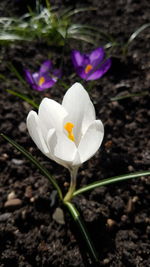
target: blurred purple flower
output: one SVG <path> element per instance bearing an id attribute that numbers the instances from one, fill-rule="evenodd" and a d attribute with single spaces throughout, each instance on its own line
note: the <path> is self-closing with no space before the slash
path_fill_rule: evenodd
<path id="1" fill-rule="evenodd" d="M 32 74 L 29 70 L 25 69 L 25 76 L 27 81 L 32 87 L 34 89 L 38 91 L 42 91 L 46 89 L 51 88 L 57 81 L 61 76 L 61 71 L 58 69 L 53 70 L 51 61 L 49 60 L 48 60 L 44 62 L 43 63 L 40 68 L 39 71 Z"/>
<path id="2" fill-rule="evenodd" d="M 86 54 L 82 54 L 77 50 L 73 50 L 71 55 L 73 64 L 76 72 L 81 78 L 88 81 L 89 80 L 95 80 L 100 78 L 107 72 L 111 65 L 111 60 L 109 57 L 108 60 L 105 56 L 105 52 L 103 48 L 101 47 L 99 47 L 91 52 L 91 53 Z"/>

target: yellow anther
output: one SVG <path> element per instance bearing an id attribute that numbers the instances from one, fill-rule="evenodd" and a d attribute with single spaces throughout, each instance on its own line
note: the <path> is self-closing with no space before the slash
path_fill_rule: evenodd
<path id="1" fill-rule="evenodd" d="M 88 64 L 85 68 L 85 72 L 86 74 L 89 73 L 90 69 L 91 71 L 93 67 L 91 64 Z"/>
<path id="2" fill-rule="evenodd" d="M 38 82 L 39 87 L 40 86 L 45 82 L 45 78 L 42 76 L 41 76 Z"/>
<path id="3" fill-rule="evenodd" d="M 74 124 L 70 122 L 68 122 L 64 125 L 64 129 L 68 132 L 68 138 L 73 141 L 75 141 L 74 135 L 73 132 Z"/>

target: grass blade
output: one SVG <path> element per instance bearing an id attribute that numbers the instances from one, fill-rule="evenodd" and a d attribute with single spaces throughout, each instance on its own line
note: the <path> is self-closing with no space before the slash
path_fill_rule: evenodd
<path id="1" fill-rule="evenodd" d="M 123 55 L 124 55 L 125 57 L 128 52 L 129 46 L 140 33 L 147 28 L 150 27 L 150 23 L 146 23 L 148 24 L 145 24 L 138 28 L 136 31 L 132 33 L 128 40 L 122 48 Z"/>
<path id="2" fill-rule="evenodd" d="M 90 38 L 89 36 L 83 35 L 79 34 L 81 35 L 72 35 L 68 36 L 68 40 L 69 38 L 72 39 L 83 41 L 89 43 L 93 45 L 96 43 L 94 39 Z"/>
<path id="3" fill-rule="evenodd" d="M 40 106 L 36 103 L 31 99 L 27 97 L 27 96 L 16 91 L 14 91 L 10 89 L 6 89 L 7 92 L 15 96 L 16 96 L 25 101 L 31 105 L 35 108 L 36 108 L 36 109 Z"/>
<path id="4" fill-rule="evenodd" d="M 9 63 L 8 66 L 9 70 L 16 75 L 16 76 L 20 82 L 24 85 L 26 85 L 26 83 L 22 76 L 21 75 L 12 63 Z"/>
<path id="5" fill-rule="evenodd" d="M 73 203 L 69 202 L 64 202 L 64 204 L 68 209 L 70 213 L 70 214 L 77 225 L 79 230 L 80 230 L 81 234 L 85 241 L 90 254 L 92 260 L 95 265 L 93 266 L 98 266 L 99 262 L 98 258 L 97 253 L 94 246 L 92 241 L 91 241 L 90 237 L 83 220 L 82 219 L 78 211 Z"/>
<path id="6" fill-rule="evenodd" d="M 17 41 L 21 40 L 19 41 L 28 41 L 31 39 L 24 37 L 21 36 L 21 35 L 5 32 L 7 33 L 4 33 L 0 34 L 0 41 L 9 41 L 10 42 Z"/>
<path id="7" fill-rule="evenodd" d="M 45 177 L 50 181 L 57 191 L 60 198 L 62 201 L 62 192 L 59 186 L 56 181 L 50 174 L 45 167 L 42 166 L 32 155 L 21 146 L 14 141 L 10 138 L 4 134 L 1 133 L 0 135 L 14 147 L 24 155 L 28 160 L 34 164 L 34 167 L 35 165 Z"/>
<path id="8" fill-rule="evenodd" d="M 133 33 L 132 34 L 129 39 L 127 43 L 128 43 L 128 45 L 139 35 L 142 31 L 149 27 L 150 27 L 150 23 L 148 23 L 143 25 L 139 28 Z"/>
<path id="9" fill-rule="evenodd" d="M 71 8 L 64 10 L 62 14 L 60 15 L 64 18 L 62 19 L 68 19 L 70 17 L 75 16 L 73 15 L 77 14 L 81 12 L 94 11 L 98 8 L 94 7 L 85 7 L 81 8 L 71 9 Z"/>
<path id="10" fill-rule="evenodd" d="M 73 195 L 74 196 L 78 195 L 79 194 L 83 193 L 96 188 L 110 184 L 118 182 L 123 181 L 130 179 L 137 178 L 142 176 L 146 176 L 150 175 L 150 171 L 142 171 L 144 172 L 139 172 L 135 173 L 127 174 L 119 176 L 117 176 L 109 178 L 99 181 L 95 182 L 83 187 L 82 188 L 75 191 Z"/>
<path id="11" fill-rule="evenodd" d="M 124 95 L 120 95 L 119 97 L 119 95 L 110 99 L 112 101 L 117 101 L 122 100 L 127 98 L 136 97 L 144 96 L 149 94 L 149 92 L 148 91 L 144 91 L 144 92 L 137 93 L 133 93 Z"/>

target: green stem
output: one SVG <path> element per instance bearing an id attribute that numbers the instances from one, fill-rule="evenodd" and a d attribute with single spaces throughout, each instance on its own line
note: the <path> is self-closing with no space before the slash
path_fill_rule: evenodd
<path id="1" fill-rule="evenodd" d="M 78 169 L 78 167 L 75 168 L 71 169 L 70 168 L 70 173 L 71 179 L 70 186 L 68 191 L 64 198 L 64 202 L 70 201 L 76 188 L 76 180 Z"/>
<path id="2" fill-rule="evenodd" d="M 93 266 L 99 266 L 99 262 L 98 258 L 97 253 L 93 244 L 90 237 L 83 220 L 82 219 L 78 211 L 73 203 L 69 202 L 64 202 L 64 205 L 67 207 L 70 214 L 77 225 L 79 230 L 80 230 L 81 233 L 83 238 L 86 243 L 88 249 L 92 260 L 95 265 Z"/>

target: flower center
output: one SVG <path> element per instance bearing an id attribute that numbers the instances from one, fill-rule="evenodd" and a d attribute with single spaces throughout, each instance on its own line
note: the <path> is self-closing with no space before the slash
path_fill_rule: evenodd
<path id="1" fill-rule="evenodd" d="M 38 82 L 39 87 L 40 86 L 45 82 L 45 78 L 42 76 L 41 76 Z"/>
<path id="2" fill-rule="evenodd" d="M 90 64 L 88 64 L 85 68 L 85 73 L 88 74 L 91 69 L 92 71 L 93 66 Z"/>
<path id="3" fill-rule="evenodd" d="M 68 132 L 68 138 L 73 141 L 75 141 L 74 135 L 73 132 L 74 124 L 70 122 L 68 122 L 64 125 L 64 129 Z"/>

